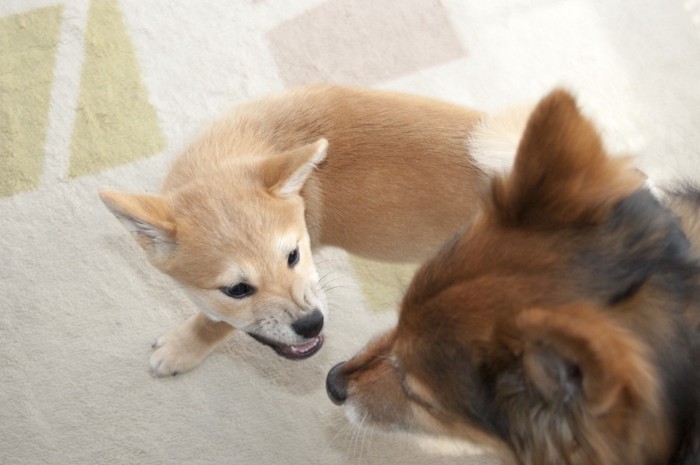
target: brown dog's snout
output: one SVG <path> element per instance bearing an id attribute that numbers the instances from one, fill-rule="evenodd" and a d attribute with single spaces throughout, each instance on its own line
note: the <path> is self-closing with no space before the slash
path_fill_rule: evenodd
<path id="1" fill-rule="evenodd" d="M 342 368 L 345 362 L 341 362 L 334 366 L 328 373 L 326 380 L 326 388 L 328 396 L 333 403 L 337 405 L 342 405 L 347 398 L 347 385 L 344 376 L 342 372 Z"/>

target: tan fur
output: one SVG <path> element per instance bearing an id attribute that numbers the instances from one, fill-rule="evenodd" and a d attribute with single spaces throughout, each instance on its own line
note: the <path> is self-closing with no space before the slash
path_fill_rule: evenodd
<path id="1" fill-rule="evenodd" d="M 206 314 L 273 343 L 294 346 L 308 344 L 310 339 L 295 335 L 289 326 L 315 309 L 327 312 L 310 251 L 324 245 L 341 247 L 353 253 L 377 259 L 412 262 L 429 256 L 441 243 L 472 218 L 492 168 L 487 159 L 483 165 L 468 152 L 467 141 L 474 127 L 482 121 L 482 113 L 439 101 L 402 94 L 322 85 L 299 88 L 240 106 L 215 123 L 175 160 L 157 197 L 102 191 L 102 200 L 132 232 L 154 265 L 184 285 Z M 150 361 L 156 374 L 171 374 L 174 370 L 162 367 L 178 366 L 177 372 L 194 367 L 200 360 L 185 363 L 169 360 L 181 358 L 192 338 L 167 337 Z M 252 284 L 257 291 L 251 297 L 235 301 L 219 289 L 241 282 Z M 294 270 L 287 266 L 286 258 L 298 246 L 301 258 Z M 199 331 L 206 320 L 198 318 L 186 324 L 190 331 Z M 212 346 L 231 330 L 220 325 Z M 192 348 L 201 355 L 211 350 Z"/>

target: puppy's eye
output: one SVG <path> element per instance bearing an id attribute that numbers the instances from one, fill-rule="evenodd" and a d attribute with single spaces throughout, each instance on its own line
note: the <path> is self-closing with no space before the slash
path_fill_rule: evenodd
<path id="1" fill-rule="evenodd" d="M 220 290 L 226 295 L 235 299 L 242 299 L 251 295 L 255 293 L 256 289 L 252 286 L 248 284 L 244 283 L 238 283 L 229 287 L 221 287 Z"/>
<path id="2" fill-rule="evenodd" d="M 300 253 L 298 247 L 293 250 L 293 251 L 289 253 L 288 258 L 288 265 L 291 269 L 292 268 L 299 262 L 300 257 Z"/>

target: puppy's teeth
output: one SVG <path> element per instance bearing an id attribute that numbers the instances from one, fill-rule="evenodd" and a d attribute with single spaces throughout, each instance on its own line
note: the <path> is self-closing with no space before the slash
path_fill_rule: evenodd
<path id="1" fill-rule="evenodd" d="M 307 343 L 296 345 L 294 345 L 290 346 L 291 350 L 298 353 L 299 352 L 304 352 L 312 348 L 318 344 L 318 338 L 314 338 L 314 339 Z"/>

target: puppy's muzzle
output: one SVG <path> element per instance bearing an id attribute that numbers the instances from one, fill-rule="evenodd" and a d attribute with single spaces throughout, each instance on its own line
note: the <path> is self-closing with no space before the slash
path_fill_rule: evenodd
<path id="1" fill-rule="evenodd" d="M 329 397 L 332 402 L 337 405 L 342 405 L 347 398 L 347 386 L 345 378 L 342 372 L 342 368 L 345 362 L 341 362 L 333 367 L 328 373 L 326 380 L 326 390 Z"/>
<path id="2" fill-rule="evenodd" d="M 316 309 L 308 315 L 296 321 L 291 325 L 293 330 L 299 335 L 308 339 L 316 337 L 322 330 L 324 322 L 324 317 L 320 310 Z"/>

